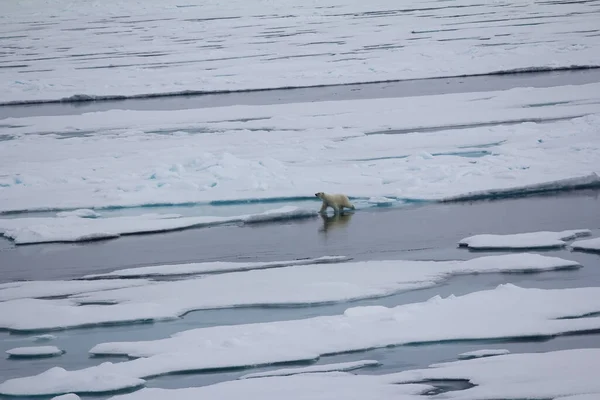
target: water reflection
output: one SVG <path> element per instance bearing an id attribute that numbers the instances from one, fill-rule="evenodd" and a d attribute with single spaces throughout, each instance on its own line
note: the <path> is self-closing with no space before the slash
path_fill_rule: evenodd
<path id="1" fill-rule="evenodd" d="M 323 224 L 321 228 L 319 228 L 319 232 L 327 233 L 331 229 L 335 229 L 339 228 L 344 227 L 348 224 L 354 212 L 340 212 L 342 213 L 331 215 L 324 214 L 320 214 L 323 221 Z"/>

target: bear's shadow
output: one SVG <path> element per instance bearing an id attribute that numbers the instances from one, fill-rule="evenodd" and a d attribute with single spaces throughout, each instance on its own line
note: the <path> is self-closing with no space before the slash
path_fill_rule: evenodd
<path id="1" fill-rule="evenodd" d="M 320 215 L 323 221 L 323 225 L 318 231 L 326 233 L 330 230 L 345 227 L 349 222 L 353 214 L 352 212 L 342 212 L 337 214 L 329 215 L 322 213 Z"/>

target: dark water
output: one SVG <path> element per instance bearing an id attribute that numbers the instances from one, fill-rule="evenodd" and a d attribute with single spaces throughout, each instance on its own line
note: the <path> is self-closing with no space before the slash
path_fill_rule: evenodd
<path id="1" fill-rule="evenodd" d="M 299 222 L 277 223 L 239 227 L 229 226 L 152 235 L 126 237 L 111 241 L 83 244 L 53 244 L 17 247 L 6 241 L 1 241 L 0 260 L 3 281 L 26 279 L 63 279 L 143 264 L 220 260 L 281 260 L 337 254 L 351 256 L 357 260 L 378 259 L 408 259 L 429 260 L 466 259 L 489 254 L 457 248 L 457 242 L 463 237 L 480 233 L 511 233 L 540 230 L 591 228 L 596 236 L 600 233 L 600 191 L 586 191 L 567 194 L 454 204 L 437 204 L 390 210 L 382 209 L 357 212 L 349 217 L 328 221 L 320 218 Z M 434 288 L 407 292 L 384 298 L 317 306 L 274 308 L 245 308 L 198 311 L 172 322 L 78 329 L 55 332 L 58 338 L 50 343 L 68 351 L 62 357 L 36 360 L 0 359 L 0 380 L 40 373 L 56 365 L 72 370 L 122 358 L 90 358 L 86 351 L 99 342 L 159 339 L 181 330 L 219 325 L 285 320 L 337 314 L 352 306 L 377 304 L 390 306 L 426 300 L 436 295 L 458 295 L 495 287 L 508 282 L 524 287 L 554 288 L 596 286 L 600 285 L 600 254 L 577 252 L 561 249 L 542 253 L 578 261 L 585 267 L 578 270 L 532 274 L 488 274 L 454 277 Z M 326 363 L 372 359 L 380 361 L 383 366 L 366 368 L 356 373 L 382 374 L 426 366 L 435 362 L 455 360 L 459 353 L 485 348 L 504 348 L 514 352 L 528 352 L 600 346 L 600 335 L 575 335 L 541 341 L 483 342 L 467 342 L 395 347 L 323 357 L 317 363 Z M 276 367 L 240 369 L 207 373 L 177 374 L 149 379 L 147 386 L 170 388 L 205 385 L 235 378 L 247 373 Z M 0 351 L 19 346 L 33 345 L 32 335 L 13 334 L 0 331 Z"/>
<path id="2" fill-rule="evenodd" d="M 580 69 L 559 71 L 513 73 L 515 74 L 405 80 L 394 82 L 360 84 L 244 92 L 146 98 L 104 101 L 54 103 L 23 105 L 0 105 L 0 119 L 11 117 L 51 116 L 58 115 L 73 115 L 117 109 L 130 110 L 177 110 L 240 105 L 259 105 L 366 99 L 407 97 L 444 94 L 506 90 L 519 87 L 549 87 L 567 85 L 579 85 L 600 82 L 600 69 Z"/>

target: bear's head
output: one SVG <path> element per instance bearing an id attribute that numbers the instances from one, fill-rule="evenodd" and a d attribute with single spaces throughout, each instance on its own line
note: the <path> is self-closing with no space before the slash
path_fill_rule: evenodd
<path id="1" fill-rule="evenodd" d="M 324 192 L 319 192 L 315 193 L 315 196 L 321 199 L 323 199 L 323 198 L 325 194 Z"/>

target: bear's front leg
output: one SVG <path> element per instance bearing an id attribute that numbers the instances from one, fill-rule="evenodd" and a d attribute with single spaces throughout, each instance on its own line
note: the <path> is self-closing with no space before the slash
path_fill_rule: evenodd
<path id="1" fill-rule="evenodd" d="M 322 213 L 320 214 L 324 213 L 327 207 L 328 206 L 326 202 L 323 202 L 320 211 L 319 209 L 319 213 Z"/>

